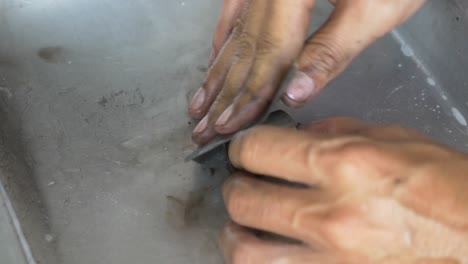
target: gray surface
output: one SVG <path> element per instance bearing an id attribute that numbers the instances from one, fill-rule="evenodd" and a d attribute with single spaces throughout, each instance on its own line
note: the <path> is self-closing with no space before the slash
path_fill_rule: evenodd
<path id="1" fill-rule="evenodd" d="M 38 262 L 76 264 L 93 263 L 221 263 L 216 240 L 218 229 L 226 219 L 219 190 L 225 172 L 205 170 L 192 163 L 184 163 L 183 159 L 194 149 L 190 139 L 191 122 L 186 114 L 188 95 L 201 83 L 210 48 L 211 36 L 221 0 L 177 1 L 149 0 L 65 0 L 0 0 L 0 116 L 3 121 L 0 127 L 1 175 Z M 468 76 L 462 73 L 467 64 L 463 42 L 468 35 L 462 2 L 433 0 L 407 25 L 397 32 L 382 39 L 371 47 L 321 95 L 305 108 L 293 113 L 303 122 L 335 115 L 348 115 L 380 122 L 395 122 L 416 127 L 444 142 L 461 149 L 468 150 L 467 129 L 452 113 L 452 107 L 468 118 L 466 84 Z M 314 29 L 325 18 L 331 7 L 322 0 L 314 16 Z M 459 17 L 458 24 L 449 19 L 459 13 Z"/>

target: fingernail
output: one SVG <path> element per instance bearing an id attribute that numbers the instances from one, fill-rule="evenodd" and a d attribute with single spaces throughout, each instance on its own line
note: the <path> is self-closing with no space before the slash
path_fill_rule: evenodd
<path id="1" fill-rule="evenodd" d="M 218 119 L 215 124 L 216 126 L 220 126 L 225 125 L 230 118 L 233 112 L 233 105 L 231 104 L 221 115 Z"/>
<path id="2" fill-rule="evenodd" d="M 289 98 L 294 101 L 298 102 L 302 102 L 308 99 L 314 92 L 315 88 L 315 84 L 312 78 L 311 78 L 306 74 L 303 72 L 298 71 L 292 81 L 290 83 L 286 90 L 286 93 Z"/>
<path id="3" fill-rule="evenodd" d="M 202 88 L 200 88 L 196 93 L 192 99 L 192 100 L 190 104 L 190 108 L 196 110 L 198 110 L 203 104 L 205 100 L 205 90 Z"/>
<path id="4" fill-rule="evenodd" d="M 208 122 L 208 118 L 206 115 L 198 124 L 193 131 L 193 133 L 199 133 L 205 130 L 207 126 Z"/>

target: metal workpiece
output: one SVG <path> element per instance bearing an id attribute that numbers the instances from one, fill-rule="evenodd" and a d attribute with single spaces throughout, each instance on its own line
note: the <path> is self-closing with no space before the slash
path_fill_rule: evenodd
<path id="1" fill-rule="evenodd" d="M 183 161 L 198 147 L 190 141 L 194 123 L 187 114 L 187 106 L 192 94 L 203 82 L 212 45 L 212 36 L 222 4 L 221 0 L 66 0 L 0 0 L 0 178 L 35 260 L 42 264 L 123 264 L 134 263 L 223 264 L 218 245 L 219 230 L 227 220 L 221 193 L 221 185 L 229 172 L 222 168 L 207 168 L 196 163 Z M 468 150 L 468 75 L 463 72 L 468 67 L 468 6 L 464 0 L 429 1 L 410 21 L 371 45 L 343 73 L 307 105 L 299 109 L 286 109 L 296 122 L 305 123 L 333 116 L 349 116 L 380 123 L 397 123 L 416 128 L 443 143 L 464 151 Z M 317 29 L 328 17 L 333 7 L 327 1 L 317 1 L 312 17 L 311 32 Z M 15 229 L 8 223 L 2 227 L 8 235 L 0 236 L 1 245 L 10 241 L 18 254 L 18 241 L 10 238 Z"/>
<path id="2" fill-rule="evenodd" d="M 235 134 L 226 136 L 221 140 L 214 139 L 216 140 L 207 146 L 209 148 L 202 147 L 187 157 L 186 160 L 193 160 L 207 168 L 222 168 L 226 169 L 231 172 L 233 172 L 234 168 L 230 162 L 228 155 L 228 150 L 230 141 L 235 137 L 237 133 Z M 276 110 L 276 111 L 265 114 L 265 120 L 261 119 L 261 124 L 270 125 L 295 129 L 297 128 L 297 125 L 292 118 L 285 111 L 281 110 Z M 242 134 L 242 131 L 238 132 Z"/>

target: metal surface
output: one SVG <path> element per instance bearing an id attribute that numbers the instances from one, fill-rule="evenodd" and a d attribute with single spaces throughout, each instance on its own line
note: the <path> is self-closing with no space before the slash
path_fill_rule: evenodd
<path id="1" fill-rule="evenodd" d="M 217 0 L 137 0 L 133 1 L 121 0 L 0 0 L 0 164 L 0 176 L 12 202 L 35 257 L 39 263 L 91 264 L 164 263 L 221 263 L 217 240 L 218 230 L 226 219 L 219 187 L 228 172 L 221 170 L 206 170 L 193 163 L 184 163 L 183 159 L 195 149 L 189 136 L 194 125 L 186 113 L 188 98 L 202 81 L 211 46 L 211 37 L 221 2 Z M 372 45 L 335 81 L 318 97 L 302 110 L 289 111 L 301 123 L 335 115 L 346 115 L 379 122 L 394 122 L 415 127 L 456 148 L 468 150 L 466 118 L 468 114 L 468 76 L 464 72 L 468 64 L 468 27 L 466 3 L 460 0 L 435 1 L 430 1 L 409 23 Z M 314 12 L 312 30 L 326 19 L 331 9 L 327 1 L 319 1 Z"/>

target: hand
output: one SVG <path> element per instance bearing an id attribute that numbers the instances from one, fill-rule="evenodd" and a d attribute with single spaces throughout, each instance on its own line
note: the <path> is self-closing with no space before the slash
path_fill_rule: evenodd
<path id="1" fill-rule="evenodd" d="M 249 130 L 234 140 L 230 145 L 229 156 L 235 166 L 246 171 L 236 173 L 227 180 L 223 190 L 226 207 L 233 222 L 226 225 L 221 236 L 221 247 L 227 263 L 241 264 L 286 263 L 446 263 L 468 263 L 468 156 L 438 144 L 418 132 L 397 126 L 378 126 L 347 118 L 333 118 L 311 125 L 299 131 L 267 126 L 259 126 Z M 248 227 L 271 232 L 302 241 L 302 245 L 259 239 Z M 302 188 L 268 182 L 255 178 L 251 174 L 266 175 L 291 182 L 301 183 L 312 187 Z"/>
<path id="2" fill-rule="evenodd" d="M 228 134 L 237 131 L 258 117 L 270 102 L 285 74 L 294 62 L 298 71 L 296 76 L 290 83 L 283 101 L 290 106 L 301 106 L 315 95 L 329 82 L 345 69 L 352 59 L 371 43 L 407 19 L 423 4 L 425 0 L 334 0 L 335 9 L 327 22 L 310 38 L 306 42 L 306 36 L 315 0 L 226 0 L 214 35 L 212 55 L 210 61 L 211 65 L 204 83 L 192 99 L 189 109 L 192 118 L 203 118 L 193 132 L 193 140 L 200 144 L 205 144 L 217 134 Z"/>

